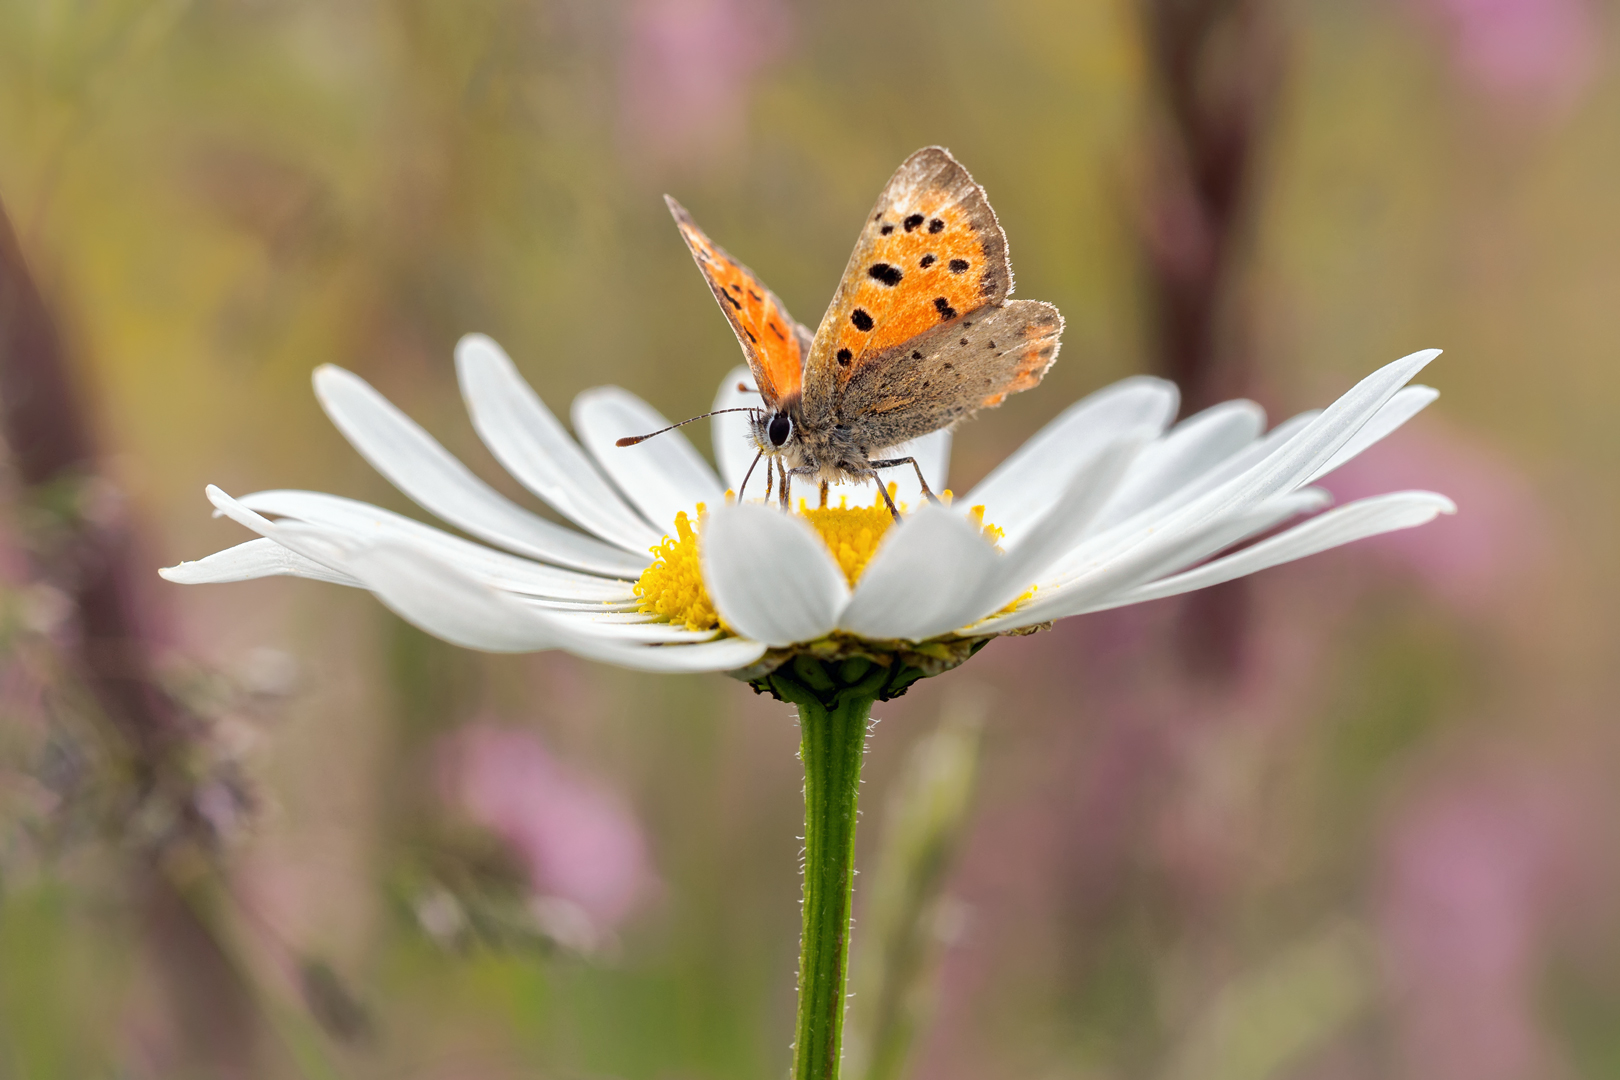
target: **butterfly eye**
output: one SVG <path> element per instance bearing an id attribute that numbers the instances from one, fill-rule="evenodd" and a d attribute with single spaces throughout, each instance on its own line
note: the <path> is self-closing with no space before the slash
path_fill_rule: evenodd
<path id="1" fill-rule="evenodd" d="M 792 434 L 792 421 L 786 414 L 778 413 L 771 418 L 768 427 L 768 435 L 773 446 L 780 447 L 786 443 Z"/>

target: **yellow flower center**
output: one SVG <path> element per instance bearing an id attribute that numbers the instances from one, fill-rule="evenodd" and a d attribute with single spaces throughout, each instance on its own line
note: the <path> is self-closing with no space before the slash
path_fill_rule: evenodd
<path id="1" fill-rule="evenodd" d="M 711 630 L 720 626 L 720 621 L 703 582 L 700 569 L 697 534 L 687 513 L 681 510 L 676 517 L 676 536 L 667 536 L 651 550 L 655 560 L 643 572 L 632 590 L 638 598 L 637 611 L 659 615 L 671 623 L 681 623 L 691 630 Z M 700 518 L 706 510 L 705 504 L 698 503 L 695 511 Z"/>
<path id="2" fill-rule="evenodd" d="M 675 536 L 667 536 L 651 550 L 655 558 L 632 588 L 638 599 L 638 610 L 694 630 L 725 628 L 702 581 L 699 558 L 699 530 L 685 511 L 677 513 Z M 838 506 L 812 509 L 800 501 L 799 514 L 820 534 L 853 589 L 887 530 L 895 523 L 880 493 L 869 507 L 849 507 L 842 496 Z M 969 513 L 990 542 L 997 545 L 1003 537 L 1002 529 L 984 522 L 984 506 L 974 506 Z M 707 507 L 701 502 L 694 511 L 700 524 Z M 948 504 L 951 492 L 946 491 L 943 498 Z M 890 485 L 891 498 L 896 487 Z"/>

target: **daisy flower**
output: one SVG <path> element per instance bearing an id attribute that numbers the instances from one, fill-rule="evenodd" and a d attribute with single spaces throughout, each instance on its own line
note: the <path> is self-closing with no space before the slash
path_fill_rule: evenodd
<path id="1" fill-rule="evenodd" d="M 1445 496 L 1420 490 L 1388 493 L 1317 513 L 1331 500 L 1313 483 L 1390 433 L 1438 396 L 1428 387 L 1407 384 L 1438 352 L 1416 352 L 1372 373 L 1324 411 L 1302 413 L 1270 429 L 1253 401 L 1231 400 L 1174 424 L 1179 399 L 1174 384 L 1151 377 L 1129 377 L 1071 405 L 965 495 L 942 505 L 923 501 L 915 477 L 894 484 L 895 498 L 913 509 L 895 524 L 871 487 L 834 488 L 826 509 L 797 500 L 794 514 L 736 495 L 753 455 L 745 413 L 722 413 L 711 420 L 718 474 L 677 429 L 634 447 L 615 446 L 617 438 L 667 426 L 668 421 L 635 395 L 613 386 L 586 391 L 573 402 L 575 441 L 490 338 L 469 334 L 456 348 L 457 376 L 474 426 L 488 449 L 521 484 L 577 529 L 540 516 L 499 494 L 358 376 L 330 365 L 314 372 L 315 393 L 330 419 L 363 457 L 412 501 L 482 544 L 366 503 L 324 493 L 276 489 L 234 498 L 214 486 L 206 493 L 216 509 L 260 538 L 160 572 L 170 581 L 207 584 L 286 574 L 368 589 L 404 619 L 452 643 L 496 653 L 559 649 L 621 666 L 664 672 L 727 671 L 770 689 L 770 674 L 795 657 L 872 660 L 892 672 L 881 698 L 956 664 L 996 635 L 1026 633 L 1066 617 L 1189 592 L 1382 532 L 1413 527 L 1455 508 Z M 951 433 L 941 430 L 891 454 L 916 457 L 934 490 L 945 488 Z M 740 367 L 722 381 L 715 408 L 747 406 Z"/>
<path id="2" fill-rule="evenodd" d="M 1423 491 L 1391 492 L 1320 512 L 1330 497 L 1311 484 L 1387 435 L 1437 397 L 1428 387 L 1406 385 L 1438 352 L 1417 352 L 1372 373 L 1325 410 L 1300 414 L 1267 431 L 1264 413 L 1253 401 L 1229 401 L 1176 423 L 1177 388 L 1162 380 L 1136 376 L 1074 403 L 960 499 L 926 502 L 916 476 L 897 481 L 888 497 L 911 510 L 898 521 L 872 489 L 834 487 L 824 505 L 783 510 L 746 497 L 747 471 L 754 453 L 745 410 L 716 414 L 712 433 L 719 475 L 676 429 L 627 447 L 617 440 L 667 427 L 669 422 L 636 396 L 612 386 L 587 391 L 574 401 L 572 437 L 491 339 L 470 334 L 456 348 L 457 375 L 475 428 L 489 450 L 522 485 L 578 529 L 544 518 L 500 495 L 355 374 L 328 365 L 315 372 L 316 397 L 351 445 L 404 494 L 475 541 L 365 503 L 318 492 L 271 490 L 235 498 L 209 487 L 217 511 L 260 535 L 255 540 L 161 571 L 168 580 L 201 584 L 289 574 L 367 589 L 417 627 L 461 646 L 505 653 L 556 648 L 622 666 L 665 672 L 727 671 L 798 707 L 805 777 L 804 886 L 794 1077 L 835 1080 L 840 1067 L 860 772 L 871 706 L 960 663 L 996 635 L 1029 633 L 1058 619 L 1192 591 L 1378 533 L 1419 525 L 1455 508 L 1445 496 Z M 946 429 L 886 453 L 916 459 L 932 490 L 945 490 L 950 434 Z M 738 367 L 722 381 L 715 409 L 749 407 Z"/>

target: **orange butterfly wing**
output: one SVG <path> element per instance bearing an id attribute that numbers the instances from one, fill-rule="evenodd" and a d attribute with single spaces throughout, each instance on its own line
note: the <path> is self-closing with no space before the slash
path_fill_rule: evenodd
<path id="1" fill-rule="evenodd" d="M 902 344 L 941 325 L 1003 303 L 1013 286 L 1005 236 L 983 190 L 945 149 L 930 146 L 911 155 L 889 180 L 864 226 L 838 290 L 819 327 L 807 363 L 807 396 L 832 398 L 864 364 L 877 362 Z"/>
<path id="2" fill-rule="evenodd" d="M 765 402 L 774 410 L 801 396 L 805 357 L 810 350 L 810 332 L 789 315 L 780 300 L 747 268 L 730 257 L 698 228 L 686 210 L 670 196 L 665 199 L 691 252 L 736 335 Z"/>

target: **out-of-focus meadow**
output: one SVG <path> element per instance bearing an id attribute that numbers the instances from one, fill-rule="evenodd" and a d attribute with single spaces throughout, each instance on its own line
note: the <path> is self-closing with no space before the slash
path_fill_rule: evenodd
<path id="1" fill-rule="evenodd" d="M 951 478 L 960 491 L 1076 397 L 1136 371 L 1174 371 L 1200 400 L 1244 392 L 1283 419 L 1410 350 L 1441 345 L 1438 404 L 1328 483 L 1340 498 L 1419 486 L 1455 497 L 1457 517 L 1316 557 L 1212 594 L 1071 620 L 1036 636 L 996 641 L 961 671 L 881 707 L 868 761 L 861 866 L 876 861 L 906 754 L 966 692 L 987 702 L 971 809 L 926 919 L 938 970 L 919 979 L 933 1006 L 910 1066 L 915 1077 L 1519 1080 L 1620 1075 L 1620 498 L 1620 199 L 1620 11 L 1597 0 L 1234 1 L 1201 42 L 1224 77 L 1187 83 L 1199 113 L 1180 125 L 1143 20 L 1198 2 L 907 2 L 424 0 L 3 0 L 0 4 L 0 198 L 63 340 L 101 465 L 66 511 L 8 475 L 0 524 L 0 1077 L 750 1078 L 782 1074 L 792 1031 L 801 785 L 793 714 L 730 679 L 629 674 L 559 654 L 483 657 L 425 638 L 361 592 L 293 579 L 182 589 L 154 572 L 247 538 L 209 515 L 203 486 L 329 490 L 419 514 L 349 449 L 315 405 L 310 370 L 334 362 L 367 378 L 503 492 L 531 502 L 477 443 L 456 391 L 451 349 L 464 331 L 489 332 L 558 413 L 583 388 L 617 382 L 677 419 L 703 410 L 739 353 L 663 207 L 666 190 L 814 327 L 875 193 L 907 152 L 946 144 L 987 188 L 1008 234 L 1021 296 L 1055 301 L 1068 320 L 1062 357 L 1043 384 L 959 431 Z M 71 589 L 47 574 L 53 527 L 103 514 L 128 523 L 138 625 L 186 722 L 184 752 L 154 790 L 77 686 Z M 1237 212 L 1215 229 L 1177 178 L 1227 117 L 1247 125 Z M 1204 351 L 1173 356 L 1177 288 L 1220 275 Z M 862 956 L 867 875 L 856 884 L 856 979 Z"/>

